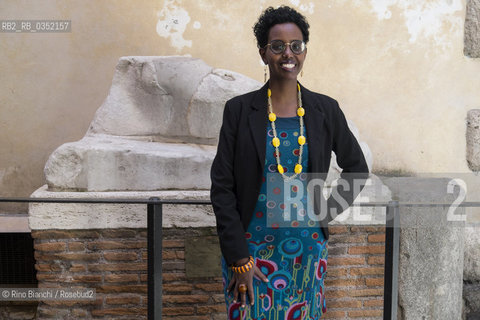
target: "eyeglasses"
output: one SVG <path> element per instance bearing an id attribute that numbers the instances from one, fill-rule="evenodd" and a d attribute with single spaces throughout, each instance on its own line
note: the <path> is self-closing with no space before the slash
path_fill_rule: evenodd
<path id="1" fill-rule="evenodd" d="M 271 51 L 275 54 L 283 54 L 286 49 L 287 45 L 289 46 L 291 51 L 295 54 L 298 55 L 302 53 L 303 53 L 306 48 L 306 45 L 304 41 L 300 40 L 294 40 L 289 43 L 286 43 L 281 40 L 273 40 L 268 44 L 264 47 L 269 46 Z"/>

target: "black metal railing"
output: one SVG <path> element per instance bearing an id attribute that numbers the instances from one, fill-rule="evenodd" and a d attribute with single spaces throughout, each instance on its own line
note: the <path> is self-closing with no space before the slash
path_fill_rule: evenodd
<path id="1" fill-rule="evenodd" d="M 74 203 L 97 204 L 147 204 L 147 220 L 148 284 L 148 320 L 159 320 L 162 316 L 162 235 L 163 205 L 211 205 L 211 201 L 203 200 L 164 200 L 153 197 L 148 199 L 88 199 L 84 198 L 72 199 L 50 198 L 0 198 L 0 202 L 25 203 Z M 384 283 L 384 297 L 383 320 L 397 320 L 398 293 L 399 236 L 400 234 L 399 207 L 444 207 L 451 206 L 451 203 L 401 203 L 397 201 L 388 202 L 374 202 L 353 204 L 354 206 L 369 207 L 386 207 L 386 229 L 385 252 Z M 464 202 L 457 205 L 457 207 L 480 207 L 480 202 Z"/>

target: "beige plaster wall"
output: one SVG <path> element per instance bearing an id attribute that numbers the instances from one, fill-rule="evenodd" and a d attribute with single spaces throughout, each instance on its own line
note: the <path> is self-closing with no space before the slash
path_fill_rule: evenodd
<path id="1" fill-rule="evenodd" d="M 168 0 L 116 0 L 26 1 L 0 0 L 0 19 L 67 19 L 72 21 L 72 33 L 14 34 L 0 32 L 0 196 L 27 196 L 44 183 L 43 167 L 50 153 L 64 142 L 78 140 L 84 135 L 95 112 L 107 94 L 118 57 L 130 55 L 186 55 L 200 58 L 210 65 L 243 73 L 263 82 L 263 70 L 251 29 L 261 11 L 269 5 L 290 4 L 308 17 L 311 26 L 311 35 L 302 83 L 311 89 L 336 98 L 349 119 L 354 121 L 373 152 L 375 171 L 440 172 L 468 172 L 465 157 L 465 119 L 467 110 L 480 107 L 480 62 L 463 56 L 463 28 L 465 13 L 465 1 L 455 0 L 329 0 L 315 1 L 293 0 L 278 1 Z M 2 205 L 3 211 L 23 210 L 24 207 Z"/>

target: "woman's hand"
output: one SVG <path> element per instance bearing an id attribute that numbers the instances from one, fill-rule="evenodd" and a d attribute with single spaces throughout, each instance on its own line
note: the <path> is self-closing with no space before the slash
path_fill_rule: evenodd
<path id="1" fill-rule="evenodd" d="M 239 273 L 233 272 L 233 276 L 228 286 L 227 291 L 230 292 L 233 288 L 234 302 L 236 304 L 239 293 L 240 294 L 240 300 L 243 308 L 246 304 L 246 294 L 248 293 L 251 306 L 254 304 L 253 281 L 253 276 L 255 275 L 264 282 L 270 282 L 267 278 L 261 271 L 258 267 L 254 265 L 253 268 L 248 271 L 243 273 Z M 240 285 L 247 285 L 247 292 L 240 293 L 239 290 Z M 242 263 L 238 264 L 242 266 Z"/>

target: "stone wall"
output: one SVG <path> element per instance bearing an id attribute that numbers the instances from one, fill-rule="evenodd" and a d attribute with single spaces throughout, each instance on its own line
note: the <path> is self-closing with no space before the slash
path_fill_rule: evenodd
<path id="1" fill-rule="evenodd" d="M 463 319 L 468 320 L 476 319 L 480 318 L 480 234 L 480 224 L 465 228 L 465 252 L 463 282 L 463 298 L 464 302 L 463 315 Z M 466 157 L 469 168 L 478 175 L 480 171 L 480 109 L 471 109 L 467 114 L 466 142 L 467 150 Z M 469 1 L 470 7 L 476 4 L 476 15 L 480 19 L 480 1 Z M 476 32 L 477 40 L 477 57 L 480 57 L 480 32 Z M 480 23 L 477 18 L 477 31 Z M 469 8 L 473 12 L 473 8 Z M 478 177 L 474 178 L 478 181 Z"/>
<path id="2" fill-rule="evenodd" d="M 147 319 L 147 245 L 145 229 L 118 229 L 74 230 L 40 230 L 32 232 L 35 242 L 39 287 L 88 287 L 96 289 L 96 300 L 88 303 L 77 303 L 58 301 L 39 302 L 37 318 L 61 318 L 65 319 L 113 317 L 117 319 Z M 385 228 L 377 226 L 332 226 L 331 231 L 326 287 L 327 310 L 326 319 L 381 319 L 383 306 L 383 277 Z M 216 241 L 215 229 L 211 227 L 198 228 L 164 228 L 163 248 L 163 320 L 197 319 L 202 320 L 222 320 L 226 318 L 223 294 L 223 286 L 219 266 L 220 252 L 215 243 L 201 260 L 196 252 L 189 251 L 195 241 Z M 206 273 L 201 274 L 202 268 Z"/>
<path id="3" fill-rule="evenodd" d="M 480 58 L 480 0 L 468 0 L 466 8 L 465 28 L 464 43 L 464 54 L 469 57 L 474 58 Z"/>
<path id="4" fill-rule="evenodd" d="M 467 116 L 466 141 L 467 152 L 466 153 L 466 159 L 470 170 L 474 172 L 480 172 L 480 109 L 473 109 L 468 111 Z"/>
<path id="5" fill-rule="evenodd" d="M 467 240 L 465 244 L 465 257 L 464 262 L 463 285 L 463 296 L 464 302 L 463 319 L 470 320 L 480 319 L 480 243 L 480 226 L 471 226 L 466 228 L 465 232 L 465 236 Z"/>

